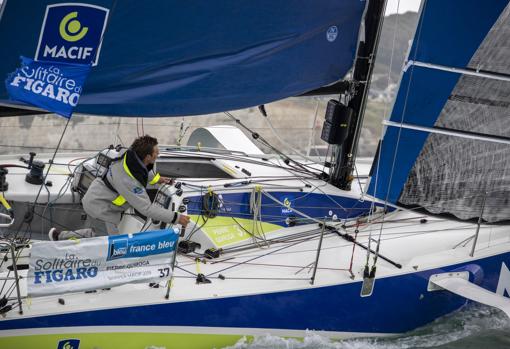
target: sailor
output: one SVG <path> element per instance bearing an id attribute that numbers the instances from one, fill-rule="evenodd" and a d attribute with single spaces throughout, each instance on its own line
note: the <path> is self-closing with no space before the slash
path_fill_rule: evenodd
<path id="1" fill-rule="evenodd" d="M 166 209 L 152 204 L 145 188 L 159 184 L 172 184 L 172 179 L 161 176 L 154 171 L 154 165 L 159 154 L 157 139 L 147 135 L 136 139 L 131 146 L 112 163 L 104 176 L 93 181 L 82 200 L 84 210 L 91 217 L 104 222 L 109 235 L 115 235 L 119 234 L 118 226 L 125 211 L 132 207 L 146 217 L 172 224 L 179 224 L 185 227 L 189 222 L 189 217 L 183 214 Z M 74 231 L 59 231 L 53 227 L 49 233 L 50 240 L 62 240 L 73 238 L 93 237 L 95 233 L 93 229 L 82 229 Z"/>

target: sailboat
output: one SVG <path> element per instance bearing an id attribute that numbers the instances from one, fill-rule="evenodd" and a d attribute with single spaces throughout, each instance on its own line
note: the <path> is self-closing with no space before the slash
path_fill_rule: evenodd
<path id="1" fill-rule="evenodd" d="M 183 231 L 170 283 L 128 283 L 118 286 L 32 297 L 26 288 L 32 282 L 30 264 L 35 244 L 27 230 L 35 216 L 41 219 L 57 205 L 79 206 L 80 193 L 104 170 L 104 159 L 118 150 L 113 145 L 76 162 L 77 155 L 40 155 L 3 157 L 2 202 L 15 208 L 1 216 L 10 230 L 1 244 L 3 253 L 0 319 L 0 346 L 11 348 L 142 348 L 152 346 L 170 348 L 211 348 L 234 344 L 240 338 L 267 334 L 302 338 L 309 329 L 331 338 L 396 335 L 419 327 L 464 306 L 470 299 L 497 307 L 509 314 L 510 258 L 507 205 L 505 112 L 508 105 L 507 45 L 510 8 L 507 0 L 496 0 L 485 6 L 474 0 L 450 1 L 426 0 L 421 6 L 418 26 L 403 72 L 397 97 L 369 175 L 353 177 L 357 145 L 384 9 L 384 1 L 344 1 L 228 3 L 221 2 L 189 3 L 159 1 L 144 5 L 129 1 L 37 2 L 8 0 L 3 2 L 0 23 L 3 74 L 16 69 L 19 55 L 35 55 L 34 59 L 77 60 L 93 57 L 92 70 L 75 112 L 95 115 L 150 116 L 196 115 L 259 105 L 290 96 L 333 91 L 342 97 L 330 103 L 323 137 L 335 146 L 334 159 L 326 167 L 280 154 L 262 154 L 236 127 L 201 129 L 195 136 L 216 148 L 192 144 L 188 147 L 162 146 L 157 166 L 160 174 L 175 177 L 178 184 L 157 190 L 152 203 L 190 214 L 194 222 Z M 161 224 L 133 212 L 122 217 L 121 233 L 133 235 L 161 228 Z M 25 115 L 44 111 L 9 100 L 5 88 L 0 88 L 2 115 Z M 54 25 L 72 17 L 79 18 L 63 41 Z M 85 223 L 80 210 L 60 227 L 78 228 Z M 95 36 L 97 45 L 78 47 L 84 28 Z M 86 245 L 90 239 L 57 243 Z M 86 11 L 94 12 L 94 21 L 87 22 Z M 352 79 L 339 81 L 352 68 Z M 21 27 L 19 18 L 32 18 Z M 265 141 L 251 131 L 253 140 Z"/>

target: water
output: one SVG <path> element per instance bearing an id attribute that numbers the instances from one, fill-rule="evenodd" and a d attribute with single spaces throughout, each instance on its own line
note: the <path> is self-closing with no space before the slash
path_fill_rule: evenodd
<path id="1" fill-rule="evenodd" d="M 303 341 L 272 336 L 264 336 L 256 337 L 252 342 L 242 339 L 235 345 L 224 349 L 423 349 L 510 349 L 510 321 L 501 311 L 484 306 L 472 304 L 463 309 L 450 315 L 444 317 L 426 326 L 397 337 L 387 338 L 372 338 L 352 339 L 340 341 L 333 341 L 315 332 L 308 332 Z"/>

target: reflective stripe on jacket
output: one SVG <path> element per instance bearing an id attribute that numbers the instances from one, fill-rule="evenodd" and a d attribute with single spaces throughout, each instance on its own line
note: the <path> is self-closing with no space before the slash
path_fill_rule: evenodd
<path id="1" fill-rule="evenodd" d="M 124 155 L 122 158 L 123 168 L 124 170 L 131 178 L 136 180 L 136 179 L 132 174 L 127 164 L 126 159 L 127 153 L 124 153 Z M 112 203 L 117 206 L 121 206 L 125 204 L 126 200 L 122 195 L 118 195 L 113 201 L 112 199 Z M 155 172 L 155 176 L 153 171 L 149 171 L 149 176 L 153 175 L 153 178 L 149 182 L 150 185 L 154 185 L 157 184 L 160 178 L 160 174 Z"/>

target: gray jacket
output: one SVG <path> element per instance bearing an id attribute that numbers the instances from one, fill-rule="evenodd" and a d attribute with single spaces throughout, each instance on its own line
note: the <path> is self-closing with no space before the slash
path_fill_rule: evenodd
<path id="1" fill-rule="evenodd" d="M 121 220 L 123 212 L 132 207 L 147 217 L 169 223 L 176 223 L 179 217 L 179 213 L 152 204 L 145 188 L 143 188 L 139 181 L 132 177 L 125 171 L 122 159 L 111 164 L 106 176 L 108 181 L 118 193 L 116 193 L 109 189 L 101 178 L 97 178 L 93 181 L 82 200 L 83 206 L 86 213 L 92 217 L 100 220 L 118 225 Z M 112 202 L 120 195 L 126 200 L 122 205 L 116 205 Z M 154 175 L 151 171 L 149 174 L 149 183 Z"/>

